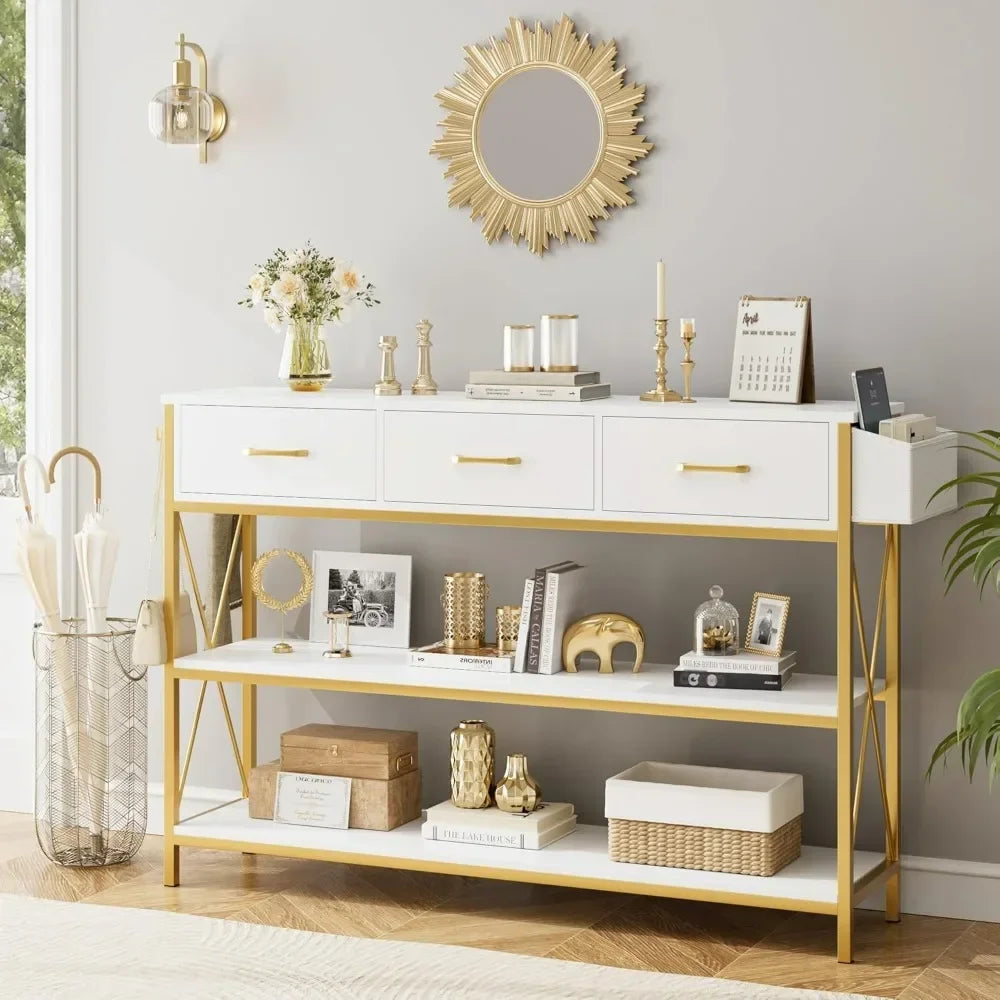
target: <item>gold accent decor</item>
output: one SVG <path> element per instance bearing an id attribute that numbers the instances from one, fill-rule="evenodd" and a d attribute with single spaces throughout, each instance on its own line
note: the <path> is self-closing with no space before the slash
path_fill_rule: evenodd
<path id="1" fill-rule="evenodd" d="M 747 464 L 725 465 L 717 465 L 686 463 L 678 463 L 675 471 L 682 472 L 702 472 L 736 474 L 747 474 L 751 471 L 751 467 Z"/>
<path id="2" fill-rule="evenodd" d="M 512 651 L 516 649 L 517 641 L 520 625 L 521 605 L 501 605 L 496 608 L 496 647 L 502 651 Z"/>
<path id="3" fill-rule="evenodd" d="M 655 388 L 642 393 L 639 398 L 643 401 L 670 402 L 680 401 L 682 397 L 676 392 L 667 387 L 667 369 L 666 364 L 668 319 L 656 319 L 655 324 L 656 336 L 654 348 L 657 360 L 655 373 L 656 383 Z"/>
<path id="4" fill-rule="evenodd" d="M 774 657 L 780 657 L 782 650 L 790 607 L 790 596 L 755 592 L 747 625 L 746 639 L 744 646 L 746 651 Z M 756 621 L 757 606 L 760 599 L 782 603 L 782 612 L 781 619 L 776 626 L 778 637 L 775 649 L 769 649 L 754 640 L 753 632 Z"/>
<path id="5" fill-rule="evenodd" d="M 576 660 L 582 652 L 592 652 L 599 656 L 599 673 L 613 673 L 613 650 L 619 643 L 632 643 L 636 650 L 633 673 L 639 672 L 643 661 L 645 644 L 644 630 L 636 620 L 619 613 L 600 613 L 585 617 L 571 624 L 565 631 L 562 643 L 563 665 L 568 672 L 577 672 Z"/>
<path id="6" fill-rule="evenodd" d="M 540 21 L 531 29 L 521 19 L 511 18 L 503 39 L 491 38 L 488 45 L 468 45 L 465 50 L 466 70 L 458 73 L 456 83 L 435 95 L 447 115 L 440 124 L 444 133 L 433 143 L 431 154 L 450 161 L 444 175 L 450 181 L 449 206 L 469 207 L 473 220 L 482 219 L 482 233 L 490 244 L 508 232 L 516 244 L 524 239 L 530 251 L 541 256 L 548 248 L 550 236 L 565 244 L 568 234 L 584 242 L 594 242 L 597 219 L 609 219 L 608 208 L 629 206 L 634 200 L 625 179 L 638 173 L 633 163 L 654 147 L 635 131 L 643 119 L 635 113 L 645 96 L 644 86 L 623 83 L 624 69 L 615 67 L 617 44 L 613 41 L 592 45 L 588 35 L 577 37 L 572 20 L 565 16 L 548 30 Z M 509 80 L 527 71 L 545 69 L 563 73 L 577 83 L 592 101 L 598 121 L 596 155 L 590 167 L 571 189 L 544 199 L 526 198 L 505 188 L 491 172 L 484 157 L 480 128 L 489 99 Z"/>
<path id="7" fill-rule="evenodd" d="M 251 588 L 256 599 L 266 607 L 282 613 L 282 639 L 271 648 L 274 653 L 291 653 L 294 649 L 284 640 L 285 622 L 285 614 L 304 605 L 310 597 L 313 585 L 313 575 L 311 567 L 300 553 L 285 549 L 271 549 L 259 556 L 254 563 L 251 572 Z M 262 575 L 267 565 L 276 558 L 287 558 L 292 560 L 300 571 L 302 582 L 299 590 L 289 598 L 283 599 L 270 594 L 263 588 Z"/>
<path id="8" fill-rule="evenodd" d="M 681 334 L 685 353 L 680 365 L 684 382 L 684 392 L 681 402 L 692 403 L 697 402 L 691 395 L 691 382 L 695 363 L 691 358 L 691 346 L 696 336 L 694 319 L 687 319 L 681 318 Z"/>
<path id="9" fill-rule="evenodd" d="M 489 464 L 513 466 L 520 465 L 523 460 L 518 456 L 495 457 L 487 456 L 468 456 L 459 454 L 452 457 L 453 464 Z"/>
<path id="10" fill-rule="evenodd" d="M 507 757 L 504 778 L 496 785 L 495 796 L 496 804 L 500 810 L 510 813 L 531 813 L 541 802 L 541 790 L 528 771 L 526 755 L 515 752 Z"/>
<path id="11" fill-rule="evenodd" d="M 466 720 L 460 722 L 450 733 L 451 801 L 460 808 L 486 808 L 491 805 L 494 773 L 495 733 L 483 720 Z"/>
<path id="12" fill-rule="evenodd" d="M 428 319 L 423 319 L 416 327 L 418 335 L 417 342 L 417 375 L 411 387 L 412 395 L 435 395 L 438 391 L 437 384 L 431 374 L 430 347 L 431 349 L 430 332 L 433 326 Z"/>
<path id="13" fill-rule="evenodd" d="M 444 575 L 444 591 L 441 596 L 444 644 L 449 650 L 476 650 L 485 643 L 485 614 L 489 591 L 485 575 L 477 572 L 452 572 Z"/>
<path id="14" fill-rule="evenodd" d="M 182 32 L 177 39 L 178 57 L 173 64 L 173 83 L 156 94 L 150 103 L 149 124 L 154 136 L 169 144 L 197 144 L 199 148 L 199 163 L 207 163 L 207 143 L 216 141 L 225 131 L 228 120 L 227 110 L 222 100 L 208 91 L 208 69 L 207 58 L 201 46 L 189 41 Z M 199 87 L 192 86 L 190 61 L 184 56 L 187 49 L 194 53 L 199 65 Z M 207 123 L 202 119 L 207 107 L 209 118 Z"/>
<path id="15" fill-rule="evenodd" d="M 380 336 L 378 344 L 381 354 L 381 368 L 380 377 L 373 387 L 375 395 L 390 396 L 402 395 L 402 386 L 395 374 L 394 353 L 399 343 L 395 336 Z"/>
<path id="16" fill-rule="evenodd" d="M 348 658 L 352 656 L 349 644 L 349 631 L 351 614 L 346 611 L 327 612 L 326 618 L 330 625 L 330 639 L 329 646 L 323 653 L 323 658 Z"/>
<path id="17" fill-rule="evenodd" d="M 251 448 L 253 447 L 244 449 L 243 455 L 250 457 L 282 457 L 301 458 L 309 456 L 309 449 L 273 449 Z"/>

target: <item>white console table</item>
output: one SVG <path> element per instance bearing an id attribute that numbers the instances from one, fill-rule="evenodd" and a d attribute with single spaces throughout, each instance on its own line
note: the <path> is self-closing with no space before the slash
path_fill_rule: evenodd
<path id="1" fill-rule="evenodd" d="M 795 407 L 702 399 L 695 405 L 641 403 L 625 396 L 584 404 L 471 401 L 459 393 L 379 398 L 366 391 L 338 390 L 306 395 L 277 388 L 195 392 L 165 397 L 165 591 L 169 623 L 179 595 L 182 557 L 201 605 L 181 516 L 187 512 L 239 514 L 244 607 L 242 641 L 214 649 L 212 624 L 202 617 L 207 649 L 165 665 L 165 885 L 180 884 L 180 847 L 198 847 L 764 906 L 837 915 L 839 960 L 852 960 L 853 909 L 862 898 L 884 886 L 887 920 L 899 920 L 900 526 L 955 508 L 953 490 L 927 503 L 935 487 L 955 474 L 954 434 L 910 446 L 853 429 L 855 404 L 833 401 Z M 256 763 L 258 686 L 283 686 L 437 699 L 453 699 L 830 729 L 836 733 L 837 848 L 804 847 L 802 857 L 771 879 L 610 862 L 605 828 L 583 825 L 572 836 L 540 852 L 522 852 L 423 841 L 417 822 L 389 832 L 315 830 L 249 819 L 245 799 L 182 820 L 180 802 L 207 687 L 217 683 L 246 795 L 246 774 Z M 316 656 L 275 657 L 256 635 L 256 604 L 248 582 L 256 551 L 257 517 L 268 515 L 763 539 L 830 544 L 836 556 L 836 674 L 800 674 L 784 692 L 713 692 L 673 688 L 668 667 L 655 665 L 633 674 L 496 675 L 410 668 L 403 650 L 364 651 L 345 662 Z M 872 636 L 866 634 L 853 557 L 853 524 L 860 521 L 885 525 L 882 570 Z M 854 850 L 864 760 L 874 753 L 886 833 L 884 852 Z M 182 764 L 178 708 L 181 681 L 201 682 L 194 726 Z M 225 701 L 223 681 L 242 684 L 242 729 L 239 739 Z M 861 664 L 852 664 L 853 628 L 860 631 Z"/>

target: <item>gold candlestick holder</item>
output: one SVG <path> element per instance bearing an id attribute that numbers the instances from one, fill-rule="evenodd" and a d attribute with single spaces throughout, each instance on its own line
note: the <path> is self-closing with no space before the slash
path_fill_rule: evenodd
<path id="1" fill-rule="evenodd" d="M 430 347 L 431 349 L 430 332 L 433 326 L 427 319 L 423 319 L 416 327 L 418 333 L 417 346 L 417 375 L 411 387 L 412 395 L 430 395 L 437 394 L 438 390 L 437 384 L 431 374 Z"/>
<path id="2" fill-rule="evenodd" d="M 394 352 L 398 345 L 397 337 L 393 336 L 381 336 L 379 340 L 379 347 L 382 353 L 381 360 L 381 372 L 379 380 L 374 384 L 374 393 L 378 395 L 393 396 L 402 394 L 402 386 L 395 374 L 394 359 Z"/>
<path id="3" fill-rule="evenodd" d="M 657 358 L 656 375 L 656 387 L 640 395 L 640 400 L 645 401 L 670 402 L 681 400 L 681 395 L 667 387 L 667 370 L 666 365 L 668 320 L 658 318 L 655 322 L 656 332 L 655 353 Z"/>
<path id="4" fill-rule="evenodd" d="M 696 402 L 691 393 L 691 381 L 695 363 L 691 358 L 691 345 L 696 336 L 695 319 L 681 319 L 681 333 L 685 354 L 680 366 L 682 370 L 684 385 L 684 394 L 681 402 L 692 403 Z"/>

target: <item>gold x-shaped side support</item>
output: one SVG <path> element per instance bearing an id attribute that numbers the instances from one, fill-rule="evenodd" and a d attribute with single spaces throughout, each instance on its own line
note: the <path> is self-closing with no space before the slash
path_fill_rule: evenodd
<path id="1" fill-rule="evenodd" d="M 886 525 L 882 564 L 874 624 L 870 648 L 867 639 L 856 568 L 852 563 L 852 601 L 861 654 L 861 662 L 866 688 L 866 706 L 863 720 L 853 806 L 852 827 L 852 843 L 856 841 L 862 793 L 862 788 L 870 731 L 875 755 L 876 768 L 885 825 L 887 862 L 898 862 L 898 839 L 895 832 L 887 785 L 886 764 L 876 707 L 875 684 L 888 587 L 891 583 L 898 586 L 898 580 L 890 580 L 890 570 L 898 565 L 899 527 Z"/>
<path id="2" fill-rule="evenodd" d="M 202 627 L 206 648 L 216 648 L 224 613 L 228 613 L 228 595 L 240 544 L 243 515 L 238 515 L 213 628 L 209 631 L 208 619 L 195 572 L 192 558 L 181 515 L 177 514 L 177 531 L 191 584 L 192 594 Z M 206 695 L 208 680 L 203 680 L 201 685 L 190 735 L 180 776 L 177 794 L 178 801 L 182 797 L 188 774 Z M 225 690 L 221 681 L 215 681 L 217 688 L 241 782 L 243 797 L 248 796 L 248 782 Z"/>

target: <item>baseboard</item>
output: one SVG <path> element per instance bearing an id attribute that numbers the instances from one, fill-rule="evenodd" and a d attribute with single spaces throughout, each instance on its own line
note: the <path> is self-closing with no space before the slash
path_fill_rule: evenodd
<path id="1" fill-rule="evenodd" d="M 195 786 L 186 786 L 181 808 L 181 817 L 190 816 L 216 806 L 241 798 L 241 791 Z M 147 833 L 151 835 L 163 835 L 163 783 L 149 783 L 147 797 L 148 810 Z"/>
<path id="2" fill-rule="evenodd" d="M 1000 864 L 910 856 L 903 856 L 902 861 L 902 909 L 903 913 L 995 922 L 1000 922 Z M 190 815 L 239 798 L 242 794 L 237 790 L 191 787 L 185 790 L 182 815 Z M 162 834 L 163 804 L 163 784 L 151 784 L 149 788 L 149 814 L 148 833 Z M 860 904 L 863 909 L 880 910 L 884 908 L 883 893 L 875 893 Z"/>
<path id="3" fill-rule="evenodd" d="M 0 761 L 2 761 L 2 773 L 0 773 L 0 811 L 32 813 L 34 806 L 34 733 L 24 734 L 13 735 L 6 733 L 0 733 Z"/>
<path id="4" fill-rule="evenodd" d="M 901 907 L 904 913 L 995 922 L 1000 922 L 1000 865 L 987 863 L 904 855 L 901 860 Z M 878 892 L 861 903 L 862 908 L 878 910 L 884 907 L 883 894 Z"/>

